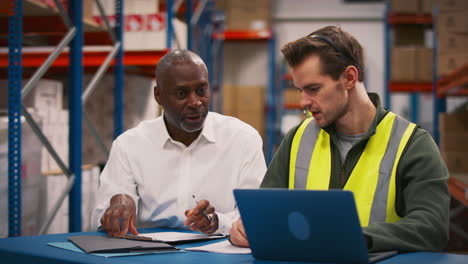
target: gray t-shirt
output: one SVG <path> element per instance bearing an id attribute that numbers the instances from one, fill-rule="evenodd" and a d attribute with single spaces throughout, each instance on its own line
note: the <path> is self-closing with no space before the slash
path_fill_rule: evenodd
<path id="1" fill-rule="evenodd" d="M 348 135 L 337 133 L 337 145 L 340 152 L 342 164 L 344 162 L 347 154 L 351 148 L 367 134 L 367 132 L 364 133 L 356 135 Z"/>

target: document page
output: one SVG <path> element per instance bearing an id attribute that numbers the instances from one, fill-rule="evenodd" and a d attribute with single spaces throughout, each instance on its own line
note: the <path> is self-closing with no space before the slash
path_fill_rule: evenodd
<path id="1" fill-rule="evenodd" d="M 217 253 L 232 254 L 251 254 L 251 249 L 249 248 L 244 248 L 233 246 L 227 239 L 223 241 L 203 246 L 189 248 L 183 249 L 186 251 L 200 251 Z"/>

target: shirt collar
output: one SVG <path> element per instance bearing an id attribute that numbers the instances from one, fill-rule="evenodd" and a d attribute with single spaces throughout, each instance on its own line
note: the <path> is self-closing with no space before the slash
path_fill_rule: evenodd
<path id="1" fill-rule="evenodd" d="M 209 111 L 208 113 L 204 123 L 201 134 L 199 136 L 195 141 L 199 141 L 200 137 L 201 137 L 205 138 L 208 142 L 215 143 L 216 141 L 214 126 L 210 113 Z M 165 123 L 163 115 L 161 117 L 160 115 L 161 121 L 160 129 L 161 131 L 161 141 L 163 146 L 167 146 L 165 145 L 173 141 L 168 132 L 167 127 Z"/>
<path id="2" fill-rule="evenodd" d="M 211 112 L 208 112 L 207 116 L 205 120 L 203 129 L 202 130 L 201 136 L 205 138 L 208 142 L 214 143 L 216 142 L 215 131 Z"/>

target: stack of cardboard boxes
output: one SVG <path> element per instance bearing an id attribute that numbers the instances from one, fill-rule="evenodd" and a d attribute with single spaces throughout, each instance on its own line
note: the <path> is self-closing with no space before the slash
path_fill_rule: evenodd
<path id="1" fill-rule="evenodd" d="M 236 117 L 254 127 L 262 136 L 264 135 L 265 111 L 265 88 L 262 86 L 246 86 L 224 85 L 223 88 L 223 109 L 225 115 Z"/>
<path id="2" fill-rule="evenodd" d="M 468 112 L 459 112 L 455 113 L 440 113 L 440 148 L 442 156 L 449 170 L 451 177 L 456 177 L 468 185 Z"/>
<path id="3" fill-rule="evenodd" d="M 468 63 L 468 1 L 464 0 L 439 0 L 438 2 L 440 11 L 437 22 L 438 36 L 438 45 L 439 49 L 438 60 L 438 75 L 442 76 L 446 75 L 465 64 Z"/>
<path id="4" fill-rule="evenodd" d="M 259 0 L 255 1 L 245 0 L 216 0 L 216 9 L 224 11 L 225 17 L 225 28 L 228 30 L 268 30 L 271 26 L 271 4 L 272 0 Z"/>
<path id="5" fill-rule="evenodd" d="M 93 231 L 91 221 L 92 212 L 96 204 L 96 199 L 98 191 L 100 170 L 98 166 L 92 165 L 84 165 L 82 168 L 81 190 L 82 188 L 82 231 Z M 56 173 L 50 173 L 47 178 L 47 213 L 50 214 L 66 184 L 68 180 L 67 176 L 58 172 Z M 47 234 L 65 233 L 69 232 L 69 195 L 67 195 L 60 206 L 54 219 L 47 230 Z"/>
<path id="6" fill-rule="evenodd" d="M 36 235 L 45 218 L 45 180 L 41 173 L 41 151 L 42 145 L 32 130 L 23 117 L 21 120 L 22 126 L 22 137 L 21 142 L 22 146 L 21 175 L 21 199 L 22 203 L 21 210 L 21 235 Z M 0 117 L 0 211 L 0 237 L 4 237 L 8 236 L 8 219 L 9 215 L 8 204 L 8 134 L 8 116 Z M 33 117 L 38 119 L 37 114 L 32 113 Z"/>
<path id="7" fill-rule="evenodd" d="M 432 49 L 426 39 L 427 30 L 424 25 L 394 25 L 394 45 L 392 49 L 391 68 L 391 80 L 397 82 L 432 82 Z M 414 15 L 431 14 L 432 4 L 433 1 L 427 0 L 391 0 L 391 9 L 393 14 Z"/>
<path id="8" fill-rule="evenodd" d="M 125 1 L 124 8 L 124 30 L 125 34 L 124 41 L 124 50 L 162 50 L 166 49 L 166 13 L 159 11 L 160 0 L 133 0 L 131 1 Z M 173 19 L 174 30 L 177 35 L 178 40 L 182 48 L 186 48 L 187 27 L 185 23 L 177 19 Z M 111 25 L 115 25 L 115 0 L 101 0 L 106 15 Z M 95 21 L 100 24 L 103 24 L 98 8 L 94 5 L 93 13 Z"/>

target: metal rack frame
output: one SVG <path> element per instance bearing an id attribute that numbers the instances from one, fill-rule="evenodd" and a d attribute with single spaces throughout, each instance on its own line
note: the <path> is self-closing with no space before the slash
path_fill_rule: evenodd
<path id="1" fill-rule="evenodd" d="M 82 141 L 81 137 L 82 125 L 82 104 L 105 72 L 111 61 L 115 56 L 116 85 L 115 89 L 114 136 L 122 133 L 123 70 L 123 53 L 121 44 L 123 39 L 122 20 L 123 0 L 116 0 L 117 31 L 115 39 L 105 16 L 103 16 L 112 39 L 116 40 L 116 44 L 86 89 L 86 93 L 82 95 L 83 77 L 83 36 L 82 1 L 76 0 L 69 1 L 68 12 L 71 18 L 67 16 L 59 0 L 55 0 L 59 13 L 68 31 L 59 44 L 36 71 L 23 88 L 21 87 L 22 77 L 22 21 L 23 15 L 22 0 L 10 0 L 12 10 L 9 19 L 9 55 L 8 74 L 9 104 L 8 108 L 9 120 L 8 132 L 9 138 L 8 160 L 9 164 L 9 236 L 21 236 L 21 111 L 28 123 L 62 170 L 68 177 L 67 183 L 45 224 L 40 230 L 41 233 L 46 232 L 49 226 L 65 197 L 70 192 L 69 210 L 70 214 L 69 221 L 70 232 L 81 231 L 81 161 Z M 38 82 L 68 44 L 70 45 L 69 60 L 70 65 L 69 76 L 69 118 L 70 122 L 69 143 L 69 168 L 67 168 L 28 111 L 22 104 L 22 99 Z M 96 0 L 101 9 L 100 2 Z"/>

